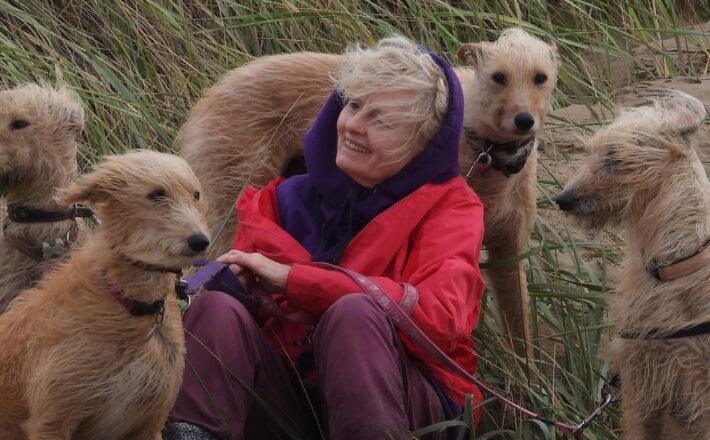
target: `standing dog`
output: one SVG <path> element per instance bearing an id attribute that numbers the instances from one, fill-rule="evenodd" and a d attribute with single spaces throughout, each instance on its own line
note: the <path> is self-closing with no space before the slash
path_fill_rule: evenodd
<path id="1" fill-rule="evenodd" d="M 69 90 L 36 85 L 27 85 L 14 89 L 0 92 L 0 196 L 4 196 L 8 209 L 3 225 L 3 233 L 0 239 L 0 314 L 19 292 L 30 287 L 57 261 L 63 258 L 70 245 L 78 238 L 79 228 L 69 207 L 55 201 L 57 190 L 66 186 L 76 177 L 77 169 L 76 157 L 77 147 L 76 142 L 84 126 L 84 113 L 78 96 Z"/>
<path id="2" fill-rule="evenodd" d="M 609 223 L 622 222 L 628 231 L 628 252 L 620 270 L 624 273 L 611 309 L 620 331 L 613 345 L 614 360 L 621 376 L 626 437 L 633 440 L 668 439 L 707 439 L 710 431 L 710 285 L 710 257 L 708 243 L 710 239 L 710 184 L 696 152 L 698 145 L 696 133 L 702 124 L 706 112 L 701 101 L 680 92 L 672 92 L 652 106 L 632 109 L 622 114 L 610 125 L 598 131 L 589 144 L 587 162 L 567 184 L 556 200 L 561 209 L 578 218 L 589 227 L 599 228 Z"/>
<path id="3" fill-rule="evenodd" d="M 312 53 L 294 53 L 260 58 L 227 74 L 198 101 L 179 133 L 176 144 L 204 185 L 209 204 L 208 221 L 216 238 L 210 254 L 214 256 L 227 252 L 237 220 L 232 211 L 234 204 L 245 184 L 264 185 L 267 181 L 284 173 L 291 162 L 303 154 L 303 137 L 333 88 L 330 76 L 339 68 L 342 56 Z M 468 171 L 473 159 L 490 147 L 488 160 L 474 172 L 471 184 L 485 202 L 485 243 L 491 260 L 512 258 L 525 252 L 536 214 L 536 150 L 535 135 L 544 121 L 551 94 L 557 79 L 558 57 L 556 48 L 518 29 L 508 29 L 495 41 L 463 45 L 456 55 L 471 66 L 457 70 L 465 92 L 465 133 L 460 142 L 462 170 Z M 489 274 L 496 293 L 505 324 L 518 341 L 528 341 L 527 291 L 521 260 L 490 268 Z M 518 353 L 525 353 L 525 344 L 518 343 Z"/>
<path id="4" fill-rule="evenodd" d="M 109 158 L 92 173 L 67 190 L 62 198 L 65 203 L 95 202 L 103 222 L 82 247 L 73 251 L 69 259 L 45 276 L 37 287 L 18 297 L 0 319 L 0 395 L 3 399 L 0 414 L 0 439 L 50 439 L 157 440 L 181 384 L 185 351 L 181 320 L 176 297 L 176 274 L 208 246 L 205 200 L 201 196 L 200 184 L 186 162 L 178 157 L 152 152 L 135 152 Z"/>

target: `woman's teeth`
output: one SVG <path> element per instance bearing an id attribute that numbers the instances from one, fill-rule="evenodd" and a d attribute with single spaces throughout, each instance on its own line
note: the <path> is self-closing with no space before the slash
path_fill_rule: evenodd
<path id="1" fill-rule="evenodd" d="M 362 153 L 370 153 L 371 151 L 365 148 L 359 146 L 350 142 L 351 141 L 346 140 L 345 142 L 345 146 L 349 149 Z"/>

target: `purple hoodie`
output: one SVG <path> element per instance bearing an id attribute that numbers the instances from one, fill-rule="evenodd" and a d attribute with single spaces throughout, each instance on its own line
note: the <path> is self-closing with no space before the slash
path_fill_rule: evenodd
<path id="1" fill-rule="evenodd" d="M 314 261 L 338 262 L 341 253 L 353 237 L 374 217 L 426 183 L 443 183 L 460 174 L 458 158 L 458 148 L 463 118 L 463 95 L 460 83 L 451 66 L 440 56 L 429 53 L 444 72 L 449 91 L 449 108 L 438 131 L 421 154 L 412 159 L 400 172 L 370 189 L 361 186 L 336 166 L 335 160 L 337 152 L 337 120 L 344 105 L 337 91 L 333 92 L 305 137 L 305 157 L 307 174 L 292 177 L 277 186 L 277 196 L 281 226 L 310 252 Z"/>

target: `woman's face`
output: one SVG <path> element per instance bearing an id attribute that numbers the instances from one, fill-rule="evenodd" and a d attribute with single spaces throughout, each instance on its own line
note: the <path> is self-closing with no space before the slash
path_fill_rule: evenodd
<path id="1" fill-rule="evenodd" d="M 341 112 L 337 122 L 338 141 L 337 146 L 336 165 L 362 186 L 371 188 L 397 173 L 412 159 L 424 149 L 423 140 L 415 138 L 413 144 L 399 155 L 388 154 L 397 149 L 410 140 L 415 127 L 387 123 L 400 112 L 406 112 L 410 110 L 404 105 L 392 105 L 391 102 L 407 102 L 411 93 L 400 91 L 383 91 L 369 95 L 365 98 L 349 101 Z"/>

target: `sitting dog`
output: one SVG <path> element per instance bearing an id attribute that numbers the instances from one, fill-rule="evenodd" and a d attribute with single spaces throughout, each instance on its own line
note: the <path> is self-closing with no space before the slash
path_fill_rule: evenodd
<path id="1" fill-rule="evenodd" d="M 621 375 L 623 416 L 627 439 L 635 440 L 666 439 L 707 439 L 710 432 L 710 266 L 710 184 L 696 152 L 698 145 L 697 132 L 706 114 L 703 104 L 689 95 L 670 91 L 653 105 L 626 110 L 610 125 L 599 130 L 589 142 L 587 163 L 570 180 L 556 200 L 560 208 L 594 229 L 620 221 L 628 230 L 628 252 L 620 270 L 623 274 L 611 310 L 620 330 L 612 348 L 615 365 Z"/>
<path id="2" fill-rule="evenodd" d="M 283 173 L 303 154 L 303 138 L 332 89 L 331 74 L 337 70 L 343 58 L 339 55 L 311 53 L 294 53 L 260 58 L 227 74 L 199 100 L 179 132 L 176 145 L 203 183 L 209 201 L 208 222 L 216 238 L 209 255 L 220 255 L 229 249 L 236 224 L 233 207 L 241 191 L 248 182 L 259 187 Z M 469 43 L 461 47 L 456 55 L 470 67 L 456 69 L 465 91 L 465 132 L 460 141 L 460 160 L 463 173 L 468 173 L 474 159 L 486 149 L 490 155 L 472 173 L 470 183 L 485 203 L 485 243 L 490 260 L 507 259 L 525 253 L 536 215 L 536 133 L 544 122 L 559 67 L 557 49 L 519 29 L 507 29 L 496 42 Z M 527 289 L 521 261 L 494 266 L 487 272 L 494 287 L 505 326 L 518 341 L 529 341 Z M 525 353 L 525 343 L 515 345 L 519 353 Z"/>
<path id="3" fill-rule="evenodd" d="M 0 395 L 3 399 L 0 414 L 0 439 L 159 439 L 162 427 L 175 400 L 181 383 L 185 355 L 182 325 L 176 295 L 176 276 L 183 267 L 190 265 L 209 244 L 205 202 L 197 179 L 186 162 L 178 156 L 142 151 L 108 158 L 94 171 L 66 190 L 61 198 L 64 203 L 87 202 L 97 204 L 99 215 L 103 221 L 82 247 L 73 251 L 69 259 L 48 273 L 36 287 L 20 295 L 0 318 Z"/>
<path id="4" fill-rule="evenodd" d="M 0 314 L 18 293 L 33 286 L 54 263 L 65 259 L 71 245 L 82 238 L 81 230 L 75 219 L 77 211 L 54 200 L 58 190 L 65 187 L 76 178 L 77 170 L 77 140 L 84 126 L 84 113 L 78 96 L 69 90 L 31 84 L 0 92 L 0 196 L 4 196 L 8 211 L 3 220 L 3 233 L 0 240 Z"/>

